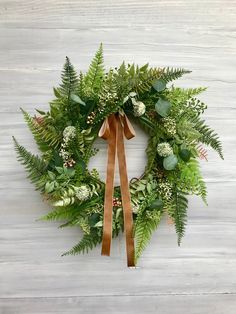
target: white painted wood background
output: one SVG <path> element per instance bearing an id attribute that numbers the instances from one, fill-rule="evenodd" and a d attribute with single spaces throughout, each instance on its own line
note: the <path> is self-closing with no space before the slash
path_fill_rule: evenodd
<path id="1" fill-rule="evenodd" d="M 0 151 L 1 155 L 0 170 L 0 197 L 1 201 L 0 222 L 0 314 L 73 313 L 105 313 L 212 314 L 236 314 L 236 176 L 236 136 L 236 79 L 235 58 L 236 0 L 230 0 L 149 0 L 145 1 L 135 0 L 104 0 L 100 1 L 52 0 L 0 0 L 0 125 Z M 182 247 L 178 249 L 174 230 L 164 219 L 140 261 L 138 269 L 126 269 L 125 248 L 122 236 L 113 242 L 111 258 L 101 257 L 99 247 L 87 255 L 63 258 L 59 255 L 77 242 L 81 235 L 77 229 L 57 229 L 58 224 L 35 221 L 50 209 L 29 182 L 21 165 L 17 163 L 10 135 L 15 135 L 19 141 L 30 149 L 35 149 L 32 138 L 26 127 L 19 109 L 20 105 L 31 113 L 36 107 L 46 109 L 48 101 L 52 98 L 52 87 L 58 84 L 61 69 L 65 56 L 69 56 L 77 69 L 85 70 L 100 42 L 104 43 L 105 59 L 107 66 L 115 66 L 124 60 L 141 64 L 149 61 L 152 66 L 176 66 L 191 69 L 193 73 L 176 83 L 182 86 L 209 86 L 208 90 L 201 98 L 210 105 L 205 117 L 221 136 L 225 154 L 225 163 L 213 152 L 209 151 L 209 162 L 201 164 L 209 192 L 209 206 L 205 207 L 198 198 L 191 198 L 188 225 Z M 128 164 L 130 176 L 139 174 L 144 161 L 145 138 L 139 131 L 137 138 L 127 143 Z M 98 158 L 93 162 L 102 167 L 103 158 Z M 100 142 L 100 146 L 104 155 L 105 144 Z"/>

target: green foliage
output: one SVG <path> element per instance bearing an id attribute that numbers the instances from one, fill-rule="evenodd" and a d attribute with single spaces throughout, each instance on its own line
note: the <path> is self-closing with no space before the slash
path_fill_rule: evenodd
<path id="1" fill-rule="evenodd" d="M 162 73 L 160 77 L 163 80 L 167 83 L 171 81 L 175 80 L 182 77 L 185 74 L 191 73 L 191 71 L 180 68 L 173 68 L 167 67 L 162 70 Z"/>
<path id="2" fill-rule="evenodd" d="M 172 106 L 171 115 L 177 119 L 184 114 L 187 117 L 193 118 L 196 116 L 198 116 L 204 112 L 206 108 L 206 105 L 195 97 L 206 90 L 206 88 L 190 88 L 186 89 L 172 86 L 171 88 L 165 91 L 165 95 L 167 99 L 171 102 Z"/>
<path id="3" fill-rule="evenodd" d="M 171 108 L 171 104 L 170 102 L 165 100 L 161 98 L 159 98 L 159 99 L 155 106 L 155 109 L 160 116 L 164 117 L 168 116 Z"/>
<path id="4" fill-rule="evenodd" d="M 59 97 L 62 96 L 62 95 L 67 97 L 68 98 L 72 91 L 76 89 L 78 84 L 78 79 L 77 74 L 75 70 L 68 57 L 66 57 L 66 61 L 65 62 L 64 67 L 61 74 L 62 83 L 61 83 L 59 88 L 58 89 L 59 95 L 60 93 Z"/>
<path id="5" fill-rule="evenodd" d="M 155 231 L 161 219 L 161 212 L 160 210 L 156 210 L 152 211 L 152 213 L 150 216 L 150 212 L 146 210 L 147 211 L 143 210 L 138 216 L 135 227 L 135 241 L 136 239 L 135 255 L 136 263 L 139 258 L 149 242 L 151 238 L 153 231 Z"/>
<path id="6" fill-rule="evenodd" d="M 170 155 L 164 158 L 163 163 L 163 167 L 167 170 L 171 170 L 175 169 L 176 166 L 178 162 L 178 160 L 176 156 L 177 155 L 171 154 L 173 155 Z"/>
<path id="7" fill-rule="evenodd" d="M 35 184 L 36 188 L 43 191 L 43 189 L 45 182 L 45 177 L 47 166 L 47 165 L 42 159 L 37 156 L 32 154 L 26 150 L 23 146 L 19 145 L 19 144 L 15 138 L 13 137 L 15 148 L 18 158 L 18 159 L 22 165 L 23 164 L 25 168 L 29 174 L 28 177 L 30 178 L 31 182 Z"/>
<path id="8" fill-rule="evenodd" d="M 100 243 L 102 239 L 100 234 L 99 234 L 95 228 L 88 234 L 85 234 L 79 243 L 75 245 L 72 249 L 62 254 L 62 256 L 70 255 L 74 255 L 87 252 L 92 249 L 98 244 Z"/>
<path id="9" fill-rule="evenodd" d="M 149 69 L 145 67 L 147 66 L 142 67 L 139 69 L 137 65 L 136 69 L 137 83 L 136 81 L 133 87 L 133 91 L 134 89 L 138 94 L 143 93 L 147 91 L 149 91 L 152 86 L 153 81 L 161 77 L 161 70 L 158 68 L 151 68 Z"/>
<path id="10" fill-rule="evenodd" d="M 43 120 L 47 118 L 42 118 L 42 122 L 38 123 L 36 119 L 31 117 L 27 112 L 22 109 L 21 110 L 24 116 L 24 118 L 29 128 L 32 133 L 37 144 L 40 150 L 44 152 L 48 151 L 51 148 L 56 148 L 59 146 L 61 138 L 54 126 L 48 124 L 46 123 L 48 122 Z"/>
<path id="11" fill-rule="evenodd" d="M 180 246 L 183 235 L 184 237 L 186 222 L 187 224 L 187 213 L 188 201 L 185 194 L 177 189 L 173 191 L 172 205 L 173 206 L 169 208 L 169 213 L 174 222 L 177 235 L 178 239 L 178 245 Z"/>
<path id="12" fill-rule="evenodd" d="M 137 207 L 135 221 L 135 227 L 134 231 L 136 248 L 135 249 L 135 256 L 136 262 L 149 242 L 153 232 L 157 227 L 160 221 L 162 213 L 162 201 L 159 196 L 157 186 L 157 182 L 155 178 L 150 174 L 147 177 L 137 180 L 131 183 L 130 187 L 131 199 L 133 206 Z"/>
<path id="13" fill-rule="evenodd" d="M 72 216 L 73 218 L 76 212 L 77 214 L 77 209 L 76 207 L 72 207 L 64 206 L 66 207 L 61 207 L 57 208 L 40 218 L 40 220 L 45 221 L 53 221 L 60 220 L 71 219 Z"/>
<path id="14" fill-rule="evenodd" d="M 80 97 L 83 99 L 85 98 L 85 84 L 84 73 L 83 75 L 82 71 L 80 71 L 79 76 L 77 91 Z"/>
<path id="15" fill-rule="evenodd" d="M 199 141 L 203 143 L 212 147 L 219 155 L 222 159 L 224 159 L 223 155 L 223 151 L 221 142 L 220 142 L 218 134 L 207 125 L 206 125 L 204 120 L 197 119 L 196 123 L 195 123 L 194 127 L 201 135 Z"/>
<path id="16" fill-rule="evenodd" d="M 178 187 L 182 189 L 181 190 L 188 194 L 193 194 L 200 195 L 205 203 L 207 203 L 206 199 L 207 195 L 207 193 L 206 186 L 201 174 L 198 160 L 191 158 L 189 162 L 179 164 L 180 172 L 180 173 L 178 181 Z"/>
<path id="17" fill-rule="evenodd" d="M 96 96 L 100 89 L 102 84 L 104 75 L 103 56 L 103 48 L 101 43 L 100 46 L 94 57 L 86 74 L 84 78 L 85 94 L 89 96 Z"/>
<path id="18" fill-rule="evenodd" d="M 68 119 L 74 122 L 77 121 L 80 110 L 78 103 L 73 100 L 73 94 L 77 92 L 79 82 L 77 74 L 75 70 L 68 57 L 66 59 L 61 75 L 61 79 L 62 81 L 58 88 L 54 88 L 54 94 L 57 98 L 50 102 L 50 115 L 53 119 L 58 128 L 65 128 Z"/>

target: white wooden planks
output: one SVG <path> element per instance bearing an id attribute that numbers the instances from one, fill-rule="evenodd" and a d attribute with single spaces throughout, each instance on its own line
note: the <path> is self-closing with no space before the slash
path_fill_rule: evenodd
<path id="1" fill-rule="evenodd" d="M 236 233 L 235 189 L 236 185 L 235 139 L 236 125 L 235 25 L 236 1 L 210 0 L 204 1 L 188 0 L 147 1 L 133 0 L 116 2 L 112 0 L 92 1 L 53 0 L 39 1 L 0 0 L 0 151 L 0 313 L 101 313 L 105 311 L 112 313 L 153 313 L 228 314 L 235 313 L 236 257 L 235 245 Z M 52 86 L 57 86 L 65 55 L 69 56 L 77 69 L 85 70 L 100 41 L 104 43 L 105 60 L 107 67 L 116 65 L 124 60 L 128 62 L 147 63 L 157 66 L 181 66 L 194 71 L 176 84 L 183 86 L 210 86 L 202 98 L 210 107 L 205 116 L 208 122 L 221 136 L 225 153 L 225 162 L 221 161 L 214 152 L 209 152 L 209 163 L 202 163 L 202 169 L 208 183 L 209 195 L 207 208 L 196 198 L 190 199 L 189 221 L 182 247 L 178 249 L 173 228 L 164 219 L 140 261 L 139 268 L 132 270 L 126 269 L 124 240 L 122 236 L 113 241 L 111 258 L 101 257 L 99 247 L 87 255 L 61 258 L 60 254 L 69 248 L 80 239 L 81 235 L 78 229 L 57 229 L 58 223 L 45 223 L 36 220 L 50 209 L 29 183 L 22 167 L 16 161 L 11 138 L 13 134 L 28 148 L 37 151 L 30 134 L 26 128 L 18 107 L 22 107 L 32 113 L 35 107 L 46 109 L 48 101 L 52 98 Z M 145 161 L 144 149 L 146 144 L 145 136 L 138 130 L 136 139 L 126 142 L 129 176 L 138 176 Z M 90 164 L 99 168 L 103 177 L 107 144 L 100 140 L 97 144 L 101 150 L 100 154 Z"/>

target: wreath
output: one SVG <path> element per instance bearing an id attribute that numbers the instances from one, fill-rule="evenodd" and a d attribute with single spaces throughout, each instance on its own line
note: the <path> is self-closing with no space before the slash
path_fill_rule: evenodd
<path id="1" fill-rule="evenodd" d="M 190 72 L 181 68 L 154 68 L 146 64 L 140 67 L 134 64 L 126 65 L 124 61 L 120 66 L 105 71 L 103 63 L 103 49 L 101 44 L 92 61 L 87 73 L 77 73 L 67 56 L 61 76 L 62 82 L 54 91 L 55 99 L 50 102 L 49 112 L 37 110 L 37 114 L 32 116 L 21 108 L 25 120 L 41 152 L 40 156 L 32 154 L 22 146 L 13 137 L 19 161 L 24 165 L 29 174 L 30 179 L 55 209 L 40 219 L 43 220 L 59 220 L 65 222 L 59 227 L 78 226 L 83 230 L 83 236 L 79 243 L 62 255 L 85 253 L 102 242 L 102 254 L 110 255 L 111 238 L 124 231 L 126 236 L 127 258 L 128 266 L 134 266 L 150 240 L 152 232 L 157 228 L 162 216 L 167 214 L 176 231 L 179 245 L 184 234 L 187 217 L 188 195 L 199 195 L 206 204 L 207 190 L 200 171 L 199 159 L 207 159 L 207 151 L 204 144 L 212 147 L 223 159 L 222 146 L 216 133 L 205 122 L 201 117 L 207 107 L 197 96 L 206 89 L 201 87 L 185 89 L 168 84 Z M 149 136 L 148 144 L 146 150 L 147 162 L 143 176 L 128 181 L 125 158 L 124 137 L 131 139 L 135 134 L 131 121 L 137 122 Z M 97 152 L 94 143 L 98 136 L 108 141 L 108 158 L 106 183 L 101 180 L 96 169 L 88 170 L 88 163 Z M 114 187 L 114 169 L 116 154 L 118 158 L 121 186 Z"/>

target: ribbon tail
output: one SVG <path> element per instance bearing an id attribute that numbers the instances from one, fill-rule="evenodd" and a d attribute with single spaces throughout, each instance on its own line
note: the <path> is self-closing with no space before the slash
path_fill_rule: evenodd
<path id="1" fill-rule="evenodd" d="M 109 138 L 110 132 L 109 119 L 107 116 L 103 123 L 99 131 L 99 132 L 98 136 L 106 140 Z"/>
<path id="2" fill-rule="evenodd" d="M 125 113 L 122 117 L 122 121 L 123 125 L 124 133 L 125 136 L 128 140 L 134 137 L 135 137 L 135 131 L 130 121 L 126 115 Z"/>
<path id="3" fill-rule="evenodd" d="M 117 151 L 119 167 L 120 180 L 120 184 L 122 200 L 123 207 L 124 221 L 124 225 L 126 240 L 127 262 L 128 267 L 135 267 L 135 253 L 133 233 L 133 216 L 131 203 L 131 199 L 129 189 L 129 184 L 128 180 L 125 154 L 124 137 L 124 130 L 121 121 L 119 117 L 117 117 L 118 126 L 117 145 Z"/>
<path id="4" fill-rule="evenodd" d="M 103 228 L 102 249 L 101 254 L 104 255 L 110 256 L 110 252 L 112 236 L 112 221 L 113 199 L 114 182 L 115 164 L 116 153 L 117 139 L 117 124 L 116 119 L 114 114 L 109 119 L 109 126 L 108 149 L 108 160 L 107 164 L 106 185 L 105 191 L 104 212 Z"/>

